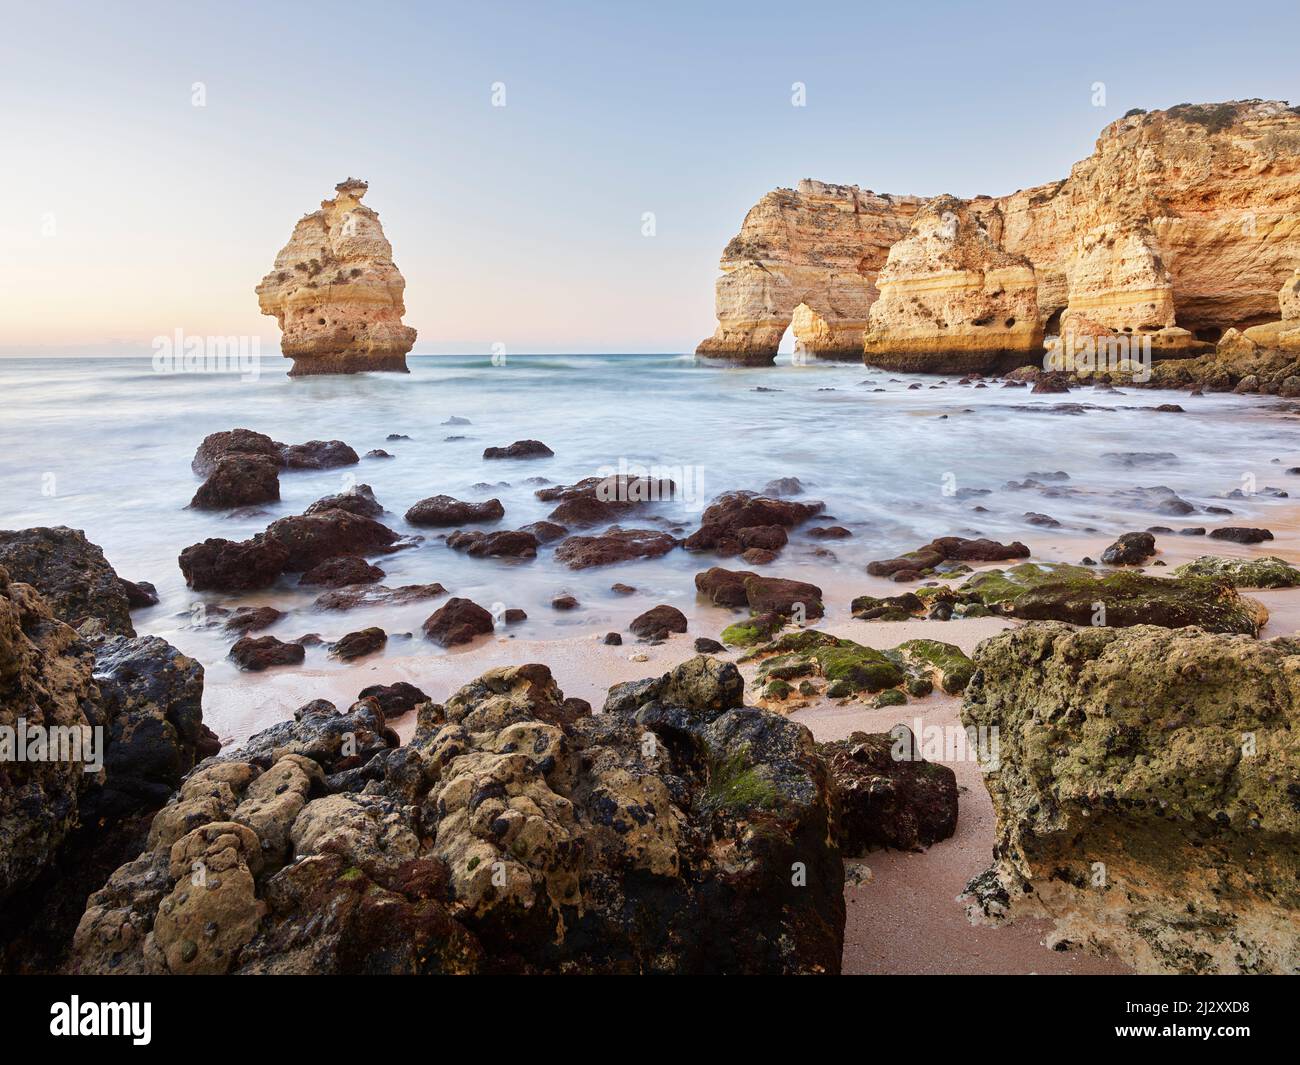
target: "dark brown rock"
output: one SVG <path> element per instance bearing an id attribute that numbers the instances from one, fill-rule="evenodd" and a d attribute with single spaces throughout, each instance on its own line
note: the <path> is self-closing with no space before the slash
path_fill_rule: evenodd
<path id="1" fill-rule="evenodd" d="M 195 493 L 189 506 L 196 509 L 221 509 L 255 505 L 280 500 L 279 465 L 272 459 L 263 455 L 241 454 L 229 454 L 216 461 L 204 482 Z"/>
<path id="2" fill-rule="evenodd" d="M 219 538 L 211 538 L 182 550 L 178 561 L 188 585 L 195 590 L 245 591 L 269 587 L 284 570 L 290 556 L 289 548 L 263 533 L 244 541 L 237 542 Z"/>
<path id="3" fill-rule="evenodd" d="M 478 636 L 490 633 L 494 630 L 493 617 L 487 610 L 467 599 L 457 597 L 451 599 L 424 622 L 423 629 L 427 638 L 445 647 L 469 642 Z"/>
<path id="4" fill-rule="evenodd" d="M 553 451 L 543 443 L 536 440 L 528 439 L 515 442 L 505 447 L 487 447 L 483 453 L 483 459 L 526 459 L 550 457 L 554 455 Z"/>
<path id="5" fill-rule="evenodd" d="M 612 526 L 601 534 L 570 536 L 559 544 L 555 551 L 555 558 L 575 570 L 630 561 L 634 559 L 660 557 L 677 546 L 678 540 L 666 532 L 644 529 L 624 529 L 618 526 Z"/>
<path id="6" fill-rule="evenodd" d="M 897 558 L 870 562 L 866 571 L 873 576 L 887 576 L 897 580 L 911 580 L 947 561 L 964 562 L 1000 561 L 1028 557 L 1030 553 L 1028 547 L 1017 541 L 1006 545 L 987 539 L 968 539 L 954 536 L 938 538 L 931 543 Z"/>
<path id="7" fill-rule="evenodd" d="M 284 612 L 269 606 L 239 608 L 225 621 L 224 628 L 228 630 L 243 633 L 262 630 L 271 626 L 285 616 Z"/>
<path id="8" fill-rule="evenodd" d="M 860 857 L 879 847 L 918 851 L 955 834 L 958 812 L 958 787 L 953 769 L 923 760 L 911 731 L 901 724 L 889 732 L 876 734 L 855 732 L 846 740 L 817 744 L 835 782 L 839 805 L 839 844 L 846 857 Z"/>
<path id="9" fill-rule="evenodd" d="M 820 501 L 801 502 L 758 495 L 747 491 L 736 491 L 719 496 L 701 515 L 701 527 L 684 541 L 683 546 L 688 550 L 713 550 L 722 555 L 736 555 L 748 548 L 778 550 L 784 543 L 785 530 L 800 524 L 825 509 Z M 760 542 L 760 534 L 754 531 L 763 526 L 780 527 L 781 534 L 770 534 L 771 538 Z M 747 531 L 743 540 L 741 535 L 742 529 Z"/>
<path id="10" fill-rule="evenodd" d="M 813 584 L 782 578 L 754 575 L 744 580 L 749 608 L 756 614 L 774 613 L 783 616 L 801 616 L 806 619 L 815 619 L 823 616 L 822 590 Z"/>
<path id="11" fill-rule="evenodd" d="M 386 632 L 381 627 L 368 627 L 368 628 L 349 633 L 330 645 L 329 656 L 346 662 L 375 652 L 384 647 L 388 638 Z"/>
<path id="12" fill-rule="evenodd" d="M 279 543 L 289 552 L 284 568 L 292 572 L 308 571 L 327 559 L 343 555 L 361 555 L 387 552 L 399 538 L 398 534 L 373 519 L 342 510 L 330 509 L 319 513 L 289 516 L 273 522 L 264 534 L 268 539 Z"/>
<path id="13" fill-rule="evenodd" d="M 363 517 L 378 518 L 385 510 L 376 499 L 372 488 L 367 484 L 359 484 L 344 492 L 324 497 L 314 502 L 307 507 L 304 513 L 310 515 L 322 513 L 329 510 L 343 510 Z"/>
<path id="14" fill-rule="evenodd" d="M 340 588 L 352 585 L 375 583 L 383 579 L 385 572 L 380 568 L 369 563 L 365 559 L 352 555 L 341 555 L 327 559 L 303 573 L 299 579 L 299 585 L 333 588 Z"/>
<path id="15" fill-rule="evenodd" d="M 1273 540 L 1274 536 L 1269 530 L 1260 528 L 1234 527 L 1225 527 L 1212 530 L 1208 534 L 1210 538 L 1228 541 L 1240 544 L 1253 544 Z"/>
<path id="16" fill-rule="evenodd" d="M 404 681 L 399 681 L 389 685 L 372 685 L 362 690 L 359 694 L 358 699 L 371 699 L 378 704 L 386 721 L 403 716 L 421 704 L 429 701 L 429 696 L 416 686 Z"/>
<path id="17" fill-rule="evenodd" d="M 629 624 L 629 629 L 633 634 L 646 639 L 663 638 L 672 633 L 683 633 L 687 631 L 687 619 L 681 611 L 669 605 L 658 605 L 642 613 Z"/>
<path id="18" fill-rule="evenodd" d="M 302 444 L 290 445 L 281 445 L 284 464 L 288 469 L 329 469 L 355 464 L 360 461 L 358 455 L 349 445 L 339 440 L 313 440 Z"/>
<path id="19" fill-rule="evenodd" d="M 487 557 L 491 556 L 525 558 L 535 558 L 539 544 L 537 538 L 532 533 L 521 530 L 515 531 L 504 530 L 490 533 L 462 530 L 451 534 L 447 539 L 447 546 L 475 557 Z"/>
<path id="20" fill-rule="evenodd" d="M 264 434 L 241 428 L 207 435 L 197 449 L 190 467 L 196 475 L 207 477 L 213 470 L 221 458 L 236 455 L 262 457 L 271 461 L 278 467 L 284 466 L 283 446 Z"/>
<path id="21" fill-rule="evenodd" d="M 273 666 L 301 664 L 305 656 L 305 650 L 301 645 L 294 643 L 284 643 L 273 636 L 256 637 L 246 636 L 237 641 L 231 649 L 229 656 L 235 660 L 240 669 L 247 671 L 262 671 Z"/>
<path id="22" fill-rule="evenodd" d="M 1108 565 L 1140 565 L 1155 554 L 1155 537 L 1149 532 L 1129 532 L 1122 535 L 1102 553 L 1101 561 Z"/>
<path id="23" fill-rule="evenodd" d="M 547 544 L 564 538 L 570 532 L 567 528 L 554 522 L 542 520 L 522 526 L 521 531 L 532 533 L 537 539 L 540 544 Z"/>
<path id="24" fill-rule="evenodd" d="M 494 498 L 481 503 L 465 502 L 446 495 L 439 495 L 419 501 L 406 512 L 405 518 L 409 523 L 419 526 L 444 527 L 500 520 L 504 515 L 504 508 L 498 499 Z"/>

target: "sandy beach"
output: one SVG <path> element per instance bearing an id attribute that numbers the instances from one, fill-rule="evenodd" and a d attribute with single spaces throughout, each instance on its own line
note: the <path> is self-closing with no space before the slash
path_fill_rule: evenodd
<path id="1" fill-rule="evenodd" d="M 988 867 L 995 830 L 994 812 L 974 760 L 950 762 L 960 789 L 957 833 L 920 854 L 880 850 L 847 865 L 869 869 L 849 878 L 844 963 L 845 973 L 994 973 L 1097 974 L 1129 971 L 1122 963 L 1078 950 L 1055 951 L 1042 944 L 1049 927 L 1030 920 L 998 928 L 971 926 L 957 897 L 971 877 Z M 208 703 L 227 743 L 238 742 L 313 698 L 325 698 L 344 708 L 368 685 L 408 681 L 440 700 L 491 667 L 541 661 L 549 666 L 566 695 L 587 699 L 598 711 L 611 684 L 661 674 L 692 655 L 695 636 L 715 635 L 738 615 L 697 602 L 690 631 L 655 645 L 629 641 L 621 646 L 604 645 L 602 637 L 622 620 L 600 610 L 588 619 L 575 618 L 575 636 L 562 640 L 534 640 L 497 634 L 454 652 L 367 657 L 348 669 L 276 671 L 241 676 L 236 683 L 209 690 Z M 941 639 L 971 654 L 979 642 L 1020 622 L 997 618 L 869 623 L 850 618 L 849 601 L 858 594 L 893 595 L 907 587 L 864 575 L 850 588 L 842 584 L 826 587 L 827 618 L 817 629 L 878 648 L 890 648 L 914 638 Z M 903 706 L 880 709 L 821 700 L 792 711 L 792 718 L 807 726 L 819 741 L 842 739 L 855 731 L 884 732 L 900 721 L 911 726 L 959 724 L 960 699 L 936 693 Z M 1290 507 L 1272 522 L 1275 541 L 1249 547 L 1200 537 L 1159 535 L 1157 556 L 1144 571 L 1158 577 L 1203 554 L 1300 559 L 1300 508 Z M 1084 556 L 1099 557 L 1111 538 L 1044 535 L 1033 539 L 1034 561 L 1076 562 Z M 1270 619 L 1260 638 L 1289 635 L 1300 629 L 1300 589 L 1247 591 L 1270 609 Z M 780 568 L 791 576 L 816 582 L 817 566 L 798 562 Z M 393 723 L 403 742 L 415 731 L 414 714 Z M 626 612 L 651 606 L 643 595 Z M 748 685 L 756 667 L 741 664 Z"/>

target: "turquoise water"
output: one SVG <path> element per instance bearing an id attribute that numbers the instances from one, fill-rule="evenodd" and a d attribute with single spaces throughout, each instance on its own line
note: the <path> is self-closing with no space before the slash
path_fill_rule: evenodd
<path id="1" fill-rule="evenodd" d="M 694 530 L 703 505 L 718 493 L 796 475 L 854 537 L 820 545 L 799 533 L 767 572 L 816 575 L 819 583 L 849 593 L 865 583 L 864 564 L 953 533 L 1041 542 L 1157 525 L 1264 524 L 1287 500 L 1216 498 L 1244 484 L 1288 486 L 1283 468 L 1300 464 L 1292 416 L 1280 402 L 1225 395 L 1198 397 L 1148 391 L 1031 396 L 1028 389 L 974 388 L 843 364 L 736 369 L 697 365 L 690 356 L 512 356 L 500 367 L 485 357 L 415 357 L 411 374 L 288 379 L 281 359 L 265 358 L 256 381 L 229 374 L 155 374 L 149 359 L 0 359 L 0 528 L 63 524 L 86 530 L 124 577 L 156 583 L 162 602 L 134 616 L 138 630 L 162 634 L 209 665 L 225 667 L 229 634 L 192 626 L 192 606 L 269 602 L 294 612 L 272 631 L 285 640 L 313 630 L 329 637 L 370 624 L 412 633 L 437 603 L 321 616 L 288 576 L 277 588 L 245 598 L 187 590 L 175 560 L 181 548 L 210 536 L 241 539 L 355 481 L 372 485 L 392 529 L 427 537 L 418 547 L 376 560 L 390 585 L 439 581 L 454 595 L 526 609 L 530 617 L 517 633 L 538 639 L 571 634 L 597 616 L 616 629 L 651 602 L 622 599 L 608 589 L 621 580 L 691 614 L 698 609 L 691 576 L 715 560 L 678 550 L 661 559 L 575 573 L 553 562 L 549 546 L 532 561 L 473 559 L 448 549 L 433 530 L 410 529 L 400 517 L 417 499 L 443 492 L 466 500 L 501 499 L 509 529 L 543 518 L 553 505 L 535 500 L 528 477 L 568 484 L 621 462 L 677 468 L 699 488 L 690 498 L 652 505 L 633 525 Z M 363 453 L 381 447 L 396 455 L 336 471 L 282 473 L 282 502 L 242 518 L 185 509 L 198 483 L 189 462 L 204 434 L 246 426 L 286 442 L 339 438 Z M 1116 492 L 1165 484 L 1199 506 L 1228 505 L 1235 516 L 1168 518 L 1126 506 Z M 556 457 L 539 461 L 483 461 L 482 448 L 532 437 L 548 443 Z M 1003 490 L 1003 483 L 1045 470 L 1068 472 L 1070 496 Z M 1134 451 L 1175 453 L 1176 464 L 1130 471 L 1103 455 Z M 569 616 L 549 609 L 550 598 L 567 590 L 589 609 Z M 437 650 L 418 638 L 389 643 L 388 655 Z M 1050 532 L 1026 523 L 1025 511 L 1048 513 L 1064 526 Z M 1105 407 L 1076 416 L 1051 412 L 1061 402 Z M 1179 402 L 1187 414 L 1152 413 L 1160 402 Z M 978 499 L 952 494 L 971 487 L 994 490 Z M 453 415 L 471 420 L 468 426 L 443 425 Z M 407 433 L 412 440 L 387 442 L 388 433 Z"/>

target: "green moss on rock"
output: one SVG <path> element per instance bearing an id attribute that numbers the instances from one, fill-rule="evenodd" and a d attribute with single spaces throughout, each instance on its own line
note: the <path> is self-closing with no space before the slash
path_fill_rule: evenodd
<path id="1" fill-rule="evenodd" d="M 1201 577 L 1220 581 L 1231 585 L 1235 588 L 1288 588 L 1300 585 L 1300 570 L 1277 556 L 1247 559 L 1218 556 L 1201 556 L 1193 561 L 1178 567 L 1173 571 L 1173 577 Z"/>

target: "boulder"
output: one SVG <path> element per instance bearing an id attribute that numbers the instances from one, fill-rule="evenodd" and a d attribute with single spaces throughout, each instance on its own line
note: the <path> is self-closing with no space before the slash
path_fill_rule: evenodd
<path id="1" fill-rule="evenodd" d="M 555 549 L 555 559 L 573 569 L 581 569 L 630 561 L 635 559 L 660 557 L 678 545 L 677 539 L 668 533 L 655 530 L 641 529 L 624 529 L 618 526 L 612 526 L 598 535 L 574 535 L 563 540 Z"/>
<path id="2" fill-rule="evenodd" d="M 1211 529 L 1208 535 L 1212 539 L 1217 539 L 1242 544 L 1253 544 L 1273 540 L 1273 535 L 1270 530 L 1259 528 L 1235 527 L 1224 527 L 1217 529 Z"/>
<path id="3" fill-rule="evenodd" d="M 187 583 L 193 590 L 246 591 L 269 587 L 285 569 L 290 557 L 290 549 L 278 540 L 261 533 L 247 540 L 236 542 L 221 538 L 212 538 L 186 548 L 181 552 L 178 561 Z"/>
<path id="4" fill-rule="evenodd" d="M 682 543 L 687 550 L 711 550 L 725 556 L 737 555 L 748 549 L 779 550 L 786 542 L 788 529 L 803 523 L 824 509 L 824 504 L 819 501 L 799 502 L 787 499 L 760 495 L 747 491 L 735 491 L 718 496 L 701 515 L 701 526 Z"/>
<path id="5" fill-rule="evenodd" d="M 548 516 L 551 520 L 569 527 L 586 527 L 613 522 L 644 507 L 648 503 L 672 499 L 676 492 L 676 485 L 671 480 L 627 475 L 611 475 L 606 477 L 591 477 L 571 485 L 550 486 L 534 492 L 539 500 L 559 502 Z"/>
<path id="6" fill-rule="evenodd" d="M 233 645 L 229 654 L 242 671 L 259 672 L 275 666 L 301 664 L 305 656 L 305 648 L 297 643 L 285 643 L 273 636 L 259 637 L 244 636 Z"/>
<path id="7" fill-rule="evenodd" d="M 377 702 L 385 720 L 390 720 L 403 716 L 421 704 L 429 701 L 429 696 L 417 687 L 407 682 L 398 681 L 388 685 L 373 685 L 363 689 L 358 695 L 358 699 L 369 699 Z"/>
<path id="8" fill-rule="evenodd" d="M 227 630 L 243 633 L 261 630 L 270 627 L 285 616 L 284 612 L 270 606 L 237 608 L 226 620 L 223 627 Z"/>
<path id="9" fill-rule="evenodd" d="M 323 497 L 309 505 L 303 513 L 310 515 L 332 510 L 344 510 L 357 515 L 370 518 L 378 518 L 385 510 L 376 499 L 370 485 L 358 484 L 343 492 Z"/>
<path id="10" fill-rule="evenodd" d="M 299 578 L 298 584 L 306 586 L 321 586 L 329 588 L 340 588 L 354 585 L 375 583 L 383 579 L 386 574 L 382 569 L 369 563 L 364 559 L 354 555 L 341 555 L 328 558 L 307 570 Z"/>
<path id="11" fill-rule="evenodd" d="M 1082 566 L 1025 563 L 1006 570 L 986 570 L 972 576 L 957 589 L 958 602 L 976 603 L 1004 615 L 1029 620 L 1053 620 L 1088 626 L 1158 625 L 1173 628 L 1195 625 L 1211 632 L 1257 635 L 1269 613 L 1259 602 L 1239 595 L 1230 585 L 1198 576 L 1161 578 L 1125 570 L 1099 577 Z"/>
<path id="12" fill-rule="evenodd" d="M 492 669 L 441 704 L 422 702 L 412 743 L 400 748 L 369 697 L 342 716 L 328 703 L 311 704 L 234 752 L 200 766 L 155 820 L 143 854 L 118 868 L 88 901 L 75 937 L 70 971 L 77 973 L 837 973 L 844 941 L 843 865 L 833 835 L 833 785 L 806 727 L 740 703 L 744 688 L 733 667 L 701 657 L 651 684 L 660 700 L 624 698 L 619 712 L 593 716 L 586 702 L 565 698 L 544 665 Z"/>
<path id="13" fill-rule="evenodd" d="M 487 447 L 483 453 L 483 459 L 527 459 L 552 457 L 555 453 L 543 443 L 537 440 L 528 439 L 516 441 L 506 447 Z"/>
<path id="14" fill-rule="evenodd" d="M 637 616 L 629 625 L 629 631 L 644 639 L 662 639 L 673 633 L 683 633 L 687 631 L 687 620 L 684 614 L 676 608 L 668 605 L 659 605 L 648 610 Z"/>
<path id="15" fill-rule="evenodd" d="M 90 618 L 100 619 L 106 632 L 133 636 L 135 632 L 130 619 L 130 588 L 106 559 L 101 548 L 87 540 L 83 531 L 59 526 L 0 531 L 0 563 L 8 572 L 10 580 L 29 584 L 39 592 L 59 619 L 76 628 Z"/>
<path id="16" fill-rule="evenodd" d="M 502 557 L 535 558 L 539 544 L 537 537 L 533 533 L 522 530 L 514 531 L 505 530 L 489 533 L 462 530 L 452 534 L 446 539 L 449 547 L 475 557 Z"/>
<path id="17" fill-rule="evenodd" d="M 481 503 L 464 502 L 446 495 L 438 495 L 419 501 L 406 512 L 405 518 L 409 523 L 419 526 L 445 527 L 472 523 L 496 521 L 504 517 L 504 509 L 499 500 L 494 498 Z"/>
<path id="18" fill-rule="evenodd" d="M 272 523 L 264 534 L 267 539 L 283 546 L 288 553 L 283 568 L 291 572 L 306 572 L 325 560 L 342 555 L 362 555 L 388 552 L 399 538 L 398 534 L 375 520 L 343 510 L 333 509 L 314 514 L 286 516 Z"/>
<path id="19" fill-rule="evenodd" d="M 467 599 L 456 597 L 451 599 L 426 619 L 422 627 L 427 638 L 442 646 L 447 647 L 469 642 L 478 636 L 491 633 L 495 627 L 492 614 L 480 606 Z"/>
<path id="20" fill-rule="evenodd" d="M 875 734 L 856 731 L 844 740 L 818 744 L 818 750 L 826 762 L 836 786 L 839 814 L 839 845 L 846 857 L 862 857 L 878 847 L 918 852 L 955 834 L 958 814 L 958 786 L 953 769 L 924 759 L 910 729 L 898 724 L 888 732 Z"/>
<path id="21" fill-rule="evenodd" d="M 384 647 L 388 638 L 385 631 L 377 626 L 349 633 L 330 645 L 329 656 L 344 661 L 349 661 L 376 652 Z"/>
<path id="22" fill-rule="evenodd" d="M 1129 565 L 1140 565 L 1155 554 L 1155 538 L 1150 532 L 1129 532 L 1122 535 L 1102 553 L 1101 561 L 1105 564 L 1114 566 Z"/>
<path id="23" fill-rule="evenodd" d="M 278 467 L 284 466 L 283 446 L 264 434 L 243 428 L 237 429 L 212 433 L 205 437 L 198 447 L 191 463 L 192 470 L 197 476 L 208 477 L 224 457 L 239 456 L 266 459 Z"/>
<path id="24" fill-rule="evenodd" d="M 219 458 L 192 498 L 189 507 L 197 509 L 222 509 L 256 505 L 280 500 L 279 464 L 271 458 L 261 455 L 235 453 Z"/>
<path id="25" fill-rule="evenodd" d="M 1202 556 L 1173 570 L 1172 577 L 1202 577 L 1228 584 L 1235 588 L 1286 588 L 1300 586 L 1300 570 L 1283 559 L 1275 556 L 1247 559 L 1216 556 Z"/>
<path id="26" fill-rule="evenodd" d="M 987 539 L 972 539 L 950 536 L 939 538 L 924 546 L 897 558 L 870 562 L 867 566 L 867 573 L 874 576 L 887 576 L 897 581 L 914 580 L 934 572 L 952 568 L 949 563 L 1000 561 L 1028 557 L 1030 552 L 1028 547 L 1017 541 L 1005 544 Z"/>
<path id="27" fill-rule="evenodd" d="M 1300 817 L 1295 784 L 1300 758 L 1300 645 L 1287 639 L 1265 642 L 1190 630 L 1136 627 L 1124 631 L 1037 623 L 983 641 L 961 715 L 967 727 L 998 730 L 998 758 L 983 776 L 997 815 L 994 865 L 967 886 L 970 915 L 977 921 L 1005 921 L 1024 916 L 1054 922 L 1048 945 L 1078 944 L 1114 954 L 1140 972 L 1215 973 L 1287 973 L 1300 968 Z"/>

